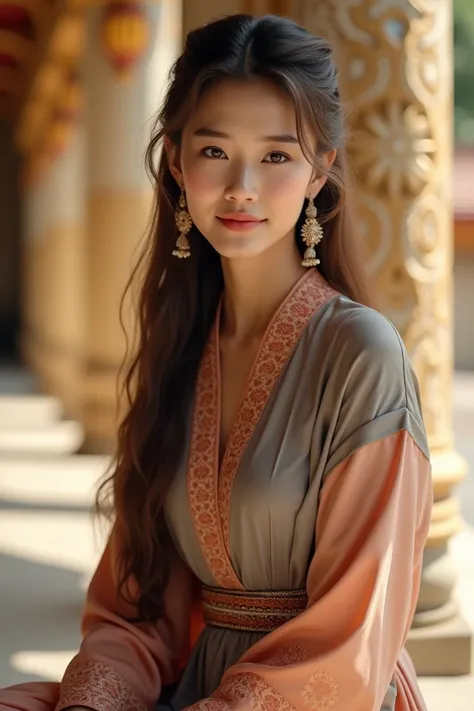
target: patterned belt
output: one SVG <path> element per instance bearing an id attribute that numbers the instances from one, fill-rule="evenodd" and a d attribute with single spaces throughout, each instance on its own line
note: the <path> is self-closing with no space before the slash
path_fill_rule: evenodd
<path id="1" fill-rule="evenodd" d="M 213 588 L 202 586 L 202 595 L 204 618 L 207 624 L 218 627 L 246 631 L 267 633 L 273 631 L 286 622 L 294 618 L 306 608 L 308 600 L 306 590 L 275 591 L 263 592 L 237 591 Z"/>

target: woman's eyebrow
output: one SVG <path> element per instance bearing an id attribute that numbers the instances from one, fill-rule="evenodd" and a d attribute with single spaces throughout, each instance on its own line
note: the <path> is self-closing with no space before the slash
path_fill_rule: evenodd
<path id="1" fill-rule="evenodd" d="M 262 142 L 273 142 L 286 143 L 299 144 L 299 141 L 297 137 L 291 134 L 279 134 L 277 135 L 271 135 L 263 136 L 258 139 Z M 197 129 L 194 133 L 195 136 L 228 139 L 232 139 L 231 135 L 221 131 L 205 127 Z"/>

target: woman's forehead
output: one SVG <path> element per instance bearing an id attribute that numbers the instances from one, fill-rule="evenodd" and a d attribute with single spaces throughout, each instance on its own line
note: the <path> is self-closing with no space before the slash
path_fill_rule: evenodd
<path id="1" fill-rule="evenodd" d="M 211 85 L 201 97 L 188 123 L 188 129 L 194 133 L 204 127 L 229 134 L 244 132 L 257 138 L 269 135 L 287 134 L 296 136 L 296 119 L 295 108 L 291 99 L 284 91 L 269 81 L 256 79 L 254 80 L 222 80 Z"/>

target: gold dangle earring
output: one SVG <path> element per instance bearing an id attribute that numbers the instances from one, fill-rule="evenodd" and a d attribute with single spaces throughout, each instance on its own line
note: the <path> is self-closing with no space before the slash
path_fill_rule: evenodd
<path id="1" fill-rule="evenodd" d="M 181 259 L 191 257 L 190 244 L 187 235 L 191 229 L 193 224 L 192 219 L 187 209 L 187 207 L 184 190 L 181 188 L 181 194 L 179 198 L 178 205 L 175 216 L 175 222 L 179 232 L 175 247 L 171 255 Z"/>
<path id="2" fill-rule="evenodd" d="M 320 260 L 316 256 L 315 246 L 320 243 L 324 235 L 323 230 L 320 224 L 317 220 L 317 209 L 314 203 L 314 198 L 308 197 L 308 205 L 305 212 L 306 218 L 302 228 L 302 238 L 307 247 L 301 264 L 305 267 L 314 267 L 320 264 Z"/>

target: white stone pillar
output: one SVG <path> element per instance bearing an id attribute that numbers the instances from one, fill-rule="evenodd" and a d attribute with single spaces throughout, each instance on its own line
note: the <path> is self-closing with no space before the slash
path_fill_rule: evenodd
<path id="1" fill-rule="evenodd" d="M 87 33 L 85 79 L 88 174 L 87 285 L 86 367 L 83 382 L 83 420 L 90 447 L 109 448 L 114 440 L 117 426 L 116 407 L 116 377 L 125 352 L 125 341 L 119 322 L 119 305 L 125 286 L 137 257 L 137 250 L 149 219 L 152 191 L 145 171 L 144 156 L 150 129 L 149 120 L 158 108 L 168 81 L 168 71 L 182 47 L 182 9 L 179 0 L 156 0 L 142 3 L 149 27 L 150 44 L 146 56 L 139 60 L 126 80 L 121 79 L 111 65 L 102 45 L 101 20 L 106 2 L 98 2 L 86 9 Z"/>
<path id="2" fill-rule="evenodd" d="M 82 347 L 84 332 L 84 232 L 85 208 L 84 142 L 83 125 L 70 125 L 70 135 L 59 152 L 53 155 L 45 155 L 48 147 L 44 147 L 43 158 L 37 157 L 37 161 L 43 161 L 43 166 L 24 189 L 25 214 L 23 260 L 23 295 L 24 323 L 22 337 L 23 350 L 28 361 L 38 377 L 44 390 L 55 395 L 60 399 L 69 415 L 78 416 L 80 412 L 80 383 L 82 364 Z"/>

